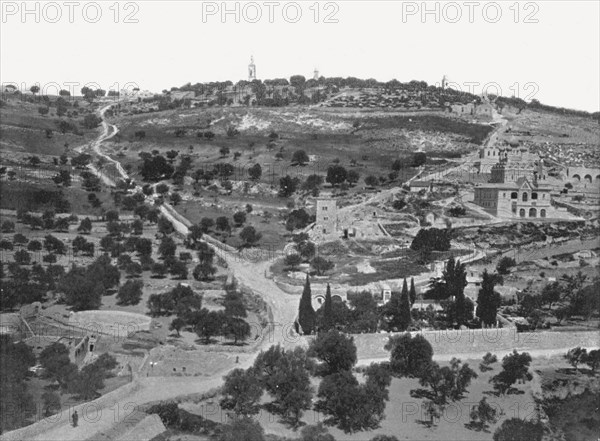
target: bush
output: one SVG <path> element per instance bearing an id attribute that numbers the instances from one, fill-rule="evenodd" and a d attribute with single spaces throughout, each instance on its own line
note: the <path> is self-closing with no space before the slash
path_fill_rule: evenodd
<path id="1" fill-rule="evenodd" d="M 466 215 L 466 210 L 464 207 L 460 206 L 454 206 L 448 210 L 448 213 L 453 217 L 460 217 Z"/>
<path id="2" fill-rule="evenodd" d="M 308 161 L 309 163 L 309 158 L 307 154 L 304 150 L 298 150 L 293 153 L 292 160 L 291 159 L 292 164 L 305 165 Z"/>
<path id="3" fill-rule="evenodd" d="M 290 212 L 287 217 L 286 222 L 286 228 L 288 231 L 292 231 L 296 229 L 302 229 L 308 226 L 314 219 L 303 209 L 297 209 Z"/>
<path id="4" fill-rule="evenodd" d="M 431 344 L 421 335 L 417 335 L 413 338 L 408 332 L 404 334 L 390 337 L 384 348 L 390 351 L 390 366 L 394 374 L 400 376 L 418 377 L 425 371 L 426 367 L 432 363 L 433 351 Z"/>
<path id="5" fill-rule="evenodd" d="M 505 257 L 501 258 L 496 267 L 498 273 L 502 275 L 506 275 L 510 273 L 510 268 L 514 267 L 517 264 L 514 258 L 509 257 Z"/>
<path id="6" fill-rule="evenodd" d="M 117 305 L 138 305 L 142 297 L 142 293 L 143 283 L 141 280 L 128 280 L 125 284 L 121 286 L 118 292 L 117 297 Z"/>
<path id="7" fill-rule="evenodd" d="M 323 363 L 319 370 L 320 375 L 325 376 L 345 371 L 350 371 L 357 361 L 357 350 L 352 336 L 347 336 L 335 330 L 331 330 L 325 333 L 319 333 L 316 339 L 311 341 L 308 352 L 308 356 L 319 358 Z"/>
<path id="8" fill-rule="evenodd" d="M 298 254 L 290 254 L 286 256 L 284 260 L 284 264 L 291 269 L 294 270 L 302 263 L 302 257 Z"/>
<path id="9" fill-rule="evenodd" d="M 234 213 L 233 217 L 234 223 L 235 221 L 236 226 L 240 226 L 246 222 L 246 213 L 242 211 L 237 211 L 239 212 Z"/>
<path id="10" fill-rule="evenodd" d="M 256 244 L 261 238 L 262 234 L 256 231 L 256 229 L 252 226 L 246 226 L 240 233 L 240 238 L 244 242 L 244 246 L 250 247 Z"/>
<path id="11" fill-rule="evenodd" d="M 2 222 L 1 229 L 2 232 L 5 233 L 10 233 L 14 232 L 15 228 L 15 223 L 7 220 L 7 221 Z"/>
<path id="12" fill-rule="evenodd" d="M 311 262 L 311 267 L 314 268 L 318 275 L 321 275 L 325 272 L 330 270 L 334 267 L 334 263 L 331 261 L 319 256 L 315 256 Z"/>

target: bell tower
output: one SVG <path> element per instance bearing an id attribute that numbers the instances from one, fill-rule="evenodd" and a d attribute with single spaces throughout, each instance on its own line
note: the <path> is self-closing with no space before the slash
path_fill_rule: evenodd
<path id="1" fill-rule="evenodd" d="M 253 56 L 251 56 L 250 63 L 248 66 L 248 81 L 252 82 L 250 81 L 256 80 L 256 65 L 255 67 Z"/>

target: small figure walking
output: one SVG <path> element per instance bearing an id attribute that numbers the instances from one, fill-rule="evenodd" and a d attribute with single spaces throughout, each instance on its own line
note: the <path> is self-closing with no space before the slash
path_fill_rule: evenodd
<path id="1" fill-rule="evenodd" d="M 76 410 L 75 410 L 72 416 L 73 426 L 73 427 L 77 427 L 78 423 L 78 414 Z"/>

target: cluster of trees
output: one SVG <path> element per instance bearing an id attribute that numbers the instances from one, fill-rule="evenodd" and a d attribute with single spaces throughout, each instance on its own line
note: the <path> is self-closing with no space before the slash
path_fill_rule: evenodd
<path id="1" fill-rule="evenodd" d="M 56 381 L 62 391 L 74 394 L 85 400 L 95 399 L 99 396 L 99 392 L 104 386 L 104 380 L 110 376 L 111 372 L 117 365 L 116 359 L 111 355 L 107 353 L 103 353 L 93 362 L 84 366 L 80 371 L 74 363 L 69 360 L 69 351 L 67 347 L 61 343 L 53 343 L 42 351 L 39 356 L 39 361 L 42 368 L 42 377 L 51 381 Z M 59 410 L 60 408 L 51 410 Z"/>
<path id="2" fill-rule="evenodd" d="M 577 347 L 569 350 L 564 356 L 564 357 L 574 368 L 577 372 L 579 364 L 585 364 L 589 366 L 595 374 L 600 366 L 600 350 L 591 350 L 589 353 L 586 348 Z"/>
<path id="3" fill-rule="evenodd" d="M 160 294 L 152 294 L 148 301 L 148 307 L 152 316 L 166 316 L 175 314 L 177 316 L 171 321 L 170 329 L 180 333 L 181 329 L 191 328 L 207 345 L 215 335 L 234 340 L 234 344 L 245 340 L 250 336 L 251 328 L 244 319 L 247 315 L 246 307 L 241 293 L 235 283 L 225 286 L 226 294 L 223 302 L 224 310 L 212 311 L 202 307 L 202 296 L 195 293 L 189 286 L 180 284 L 166 293 Z"/>
<path id="4" fill-rule="evenodd" d="M 67 216 L 55 217 L 55 210 L 45 210 L 41 216 L 35 216 L 26 211 L 18 212 L 18 220 L 22 223 L 29 226 L 32 230 L 39 230 L 43 229 L 60 231 L 61 232 L 65 232 L 69 230 L 69 225 L 73 222 L 77 221 L 77 216 Z"/>
<path id="5" fill-rule="evenodd" d="M 258 421 L 251 417 L 238 414 L 230 423 L 224 424 L 214 422 L 199 415 L 193 414 L 179 408 L 176 402 L 164 402 L 152 406 L 145 411 L 149 414 L 157 414 L 167 429 L 195 435 L 199 433 L 206 434 L 216 441 L 266 441 L 264 430 Z M 321 422 L 314 425 L 306 425 L 299 430 L 301 437 L 290 439 L 290 441 L 335 441 Z M 231 380 L 231 384 L 236 384 L 242 388 L 247 387 L 248 382 L 239 380 L 240 374 L 236 378 Z M 371 441 L 399 441 L 394 437 L 376 438 Z M 276 441 L 272 434 L 268 439 Z"/>
<path id="6" fill-rule="evenodd" d="M 555 316 L 558 326 L 565 319 L 576 316 L 588 318 L 600 310 L 600 298 L 597 294 L 600 287 L 600 279 L 596 278 L 590 281 L 580 270 L 577 274 L 571 275 L 564 274 L 559 280 L 548 283 L 544 286 L 539 294 L 525 294 L 519 301 L 519 313 L 528 319 L 530 328 L 536 328 L 544 325 L 544 316 Z"/>
<path id="7" fill-rule="evenodd" d="M 355 170 L 349 170 L 338 164 L 333 164 L 328 167 L 325 179 L 322 176 L 315 174 L 308 175 L 303 183 L 298 177 L 292 177 L 288 175 L 281 177 L 279 181 L 279 197 L 289 197 L 299 190 L 305 191 L 316 197 L 319 194 L 320 188 L 324 181 L 335 187 L 339 185 L 354 185 L 359 181 L 360 177 L 359 173 Z M 371 179 L 376 181 L 372 185 L 376 185 L 380 182 L 375 176 L 366 176 L 365 182 L 368 186 Z M 292 158 L 297 161 L 305 158 Z"/>
<path id="8" fill-rule="evenodd" d="M 230 222 L 230 218 L 226 216 L 220 216 L 214 220 L 210 218 L 202 218 L 199 223 L 190 227 L 190 233 L 184 244 L 190 248 L 196 249 L 204 243 L 199 242 L 203 235 L 213 231 L 218 235 L 221 235 L 222 240 L 226 240 L 231 232 L 233 227 L 239 228 L 243 227 L 239 233 L 239 237 L 242 242 L 241 247 L 249 247 L 254 246 L 262 239 L 262 233 L 258 232 L 255 227 L 250 225 L 244 226 L 247 220 L 247 214 L 252 211 L 252 206 L 248 204 L 245 211 L 238 211 L 233 214 L 233 226 Z"/>
<path id="9" fill-rule="evenodd" d="M 391 167 L 393 171 L 399 171 L 402 169 L 410 167 L 416 168 L 421 166 L 426 163 L 427 157 L 425 152 L 416 152 L 409 158 L 402 159 L 398 159 L 394 160 Z"/>
<path id="10" fill-rule="evenodd" d="M 324 425 L 335 425 L 346 433 L 377 428 L 383 419 L 386 402 L 389 398 L 388 388 L 391 382 L 391 375 L 389 367 L 385 364 L 379 364 L 373 363 L 364 370 L 363 375 L 367 381 L 360 383 L 352 373 L 352 369 L 357 360 L 357 353 L 353 338 L 340 333 L 334 329 L 324 333 L 320 333 L 310 344 L 308 354 L 322 361 L 315 369 L 316 374 L 322 377 L 317 394 L 318 399 L 313 408 L 326 415 Z"/>
<path id="11" fill-rule="evenodd" d="M 302 208 L 298 209 L 295 209 L 289 212 L 287 216 L 286 223 L 286 228 L 289 232 L 299 229 L 303 229 L 311 223 L 315 221 L 315 216 L 312 216 Z"/>
<path id="12" fill-rule="evenodd" d="M 374 79 L 361 79 L 353 77 L 311 78 L 307 79 L 302 75 L 293 75 L 289 79 L 283 78 L 247 81 L 242 80 L 235 83 L 227 81 L 191 84 L 171 88 L 171 90 L 194 91 L 196 95 L 201 95 L 212 98 L 209 105 L 231 105 L 235 101 L 224 94 L 225 88 L 231 88 L 238 96 L 238 101 L 248 105 L 255 105 L 273 107 L 286 106 L 292 103 L 304 104 L 317 103 L 321 102 L 333 93 L 337 93 L 343 88 L 347 87 L 359 89 L 368 88 L 380 89 L 386 93 L 406 94 L 419 100 L 425 104 L 431 102 L 442 105 L 446 102 L 456 102 L 467 103 L 475 101 L 480 102 L 480 97 L 467 92 L 430 85 L 423 81 L 414 80 L 403 83 L 395 79 L 385 82 L 378 81 Z M 174 108 L 183 104 L 180 100 L 173 100 L 170 104 L 161 96 L 159 108 Z M 254 96 L 247 93 L 249 88 Z"/>
<path id="13" fill-rule="evenodd" d="M 474 305 L 472 301 L 464 295 L 464 290 L 467 285 L 465 265 L 451 257 L 447 262 L 441 277 L 431 279 L 429 287 L 425 294 L 425 298 L 435 299 L 441 302 L 444 309 L 445 318 L 449 325 L 456 326 L 464 325 L 470 322 L 473 316 Z"/>
<path id="14" fill-rule="evenodd" d="M 434 228 L 430 228 L 426 229 L 420 229 L 411 244 L 410 248 L 415 251 L 425 250 L 434 251 L 446 251 L 450 250 L 451 244 L 451 231 L 447 229 L 445 230 Z"/>
<path id="15" fill-rule="evenodd" d="M 235 369 L 225 377 L 225 384 L 223 388 L 223 398 L 220 403 L 223 408 L 234 412 L 238 415 L 246 417 L 255 415 L 261 410 L 260 401 L 265 391 L 272 399 L 265 406 L 268 410 L 281 418 L 284 423 L 293 427 L 298 427 L 304 411 L 310 408 L 313 389 L 310 383 L 309 370 L 311 366 L 311 361 L 303 349 L 285 350 L 278 345 L 270 348 L 265 352 L 261 352 L 256 359 L 253 366 L 246 370 Z"/>
<path id="16" fill-rule="evenodd" d="M 350 333 L 371 333 L 381 329 L 397 332 L 407 330 L 413 321 L 411 308 L 416 299 L 416 291 L 413 278 L 409 285 L 406 279 L 401 292 L 393 292 L 390 301 L 380 307 L 371 293 L 367 291 L 348 294 L 350 308 L 338 298 L 333 299 L 329 283 L 327 287 L 324 302 L 316 312 L 312 306 L 312 294 L 308 277 L 299 303 L 298 330 L 305 334 L 310 334 L 314 332 L 323 332 L 334 329 Z"/>
<path id="17" fill-rule="evenodd" d="M 514 267 L 517 264 L 515 260 L 516 259 L 506 256 L 500 259 L 497 264 L 496 269 L 499 275 L 506 275 L 510 273 L 510 268 Z"/>
<path id="18" fill-rule="evenodd" d="M 430 416 L 430 423 L 433 424 L 434 418 L 438 418 L 444 407 L 451 401 L 457 401 L 463 397 L 472 379 L 476 378 L 477 374 L 466 364 L 462 364 L 460 360 L 453 358 L 448 366 L 441 367 L 436 363 L 432 361 L 433 351 L 429 342 L 421 335 L 412 336 L 408 333 L 391 337 L 384 348 L 390 351 L 390 367 L 393 374 L 399 377 L 409 377 L 418 378 L 421 386 L 429 387 L 427 390 L 417 390 L 411 391 L 411 396 L 418 396 L 427 398 L 426 409 Z"/>
<path id="19" fill-rule="evenodd" d="M 106 353 L 99 356 L 94 362 L 87 365 L 80 370 L 75 364 L 70 361 L 68 348 L 60 343 L 54 343 L 44 348 L 37 359 L 31 347 L 22 342 L 14 343 L 9 336 L 3 334 L 0 338 L 0 383 L 2 391 L 2 399 L 0 405 L 3 417 L 0 422 L 0 432 L 16 429 L 26 424 L 28 419 L 35 413 L 35 407 L 32 396 L 27 389 L 27 380 L 34 375 L 29 369 L 38 362 L 42 368 L 42 378 L 57 383 L 60 391 L 76 395 L 81 399 L 88 400 L 96 398 L 104 386 L 104 380 L 111 375 L 111 371 L 118 365 L 115 358 Z M 61 401 L 59 395 L 51 390 L 46 390 L 41 396 L 43 403 L 43 416 L 48 416 L 61 410 Z"/>
<path id="20" fill-rule="evenodd" d="M 365 370 L 366 383 L 361 385 L 352 373 L 352 369 L 357 360 L 356 349 L 352 338 L 333 330 L 320 335 L 311 343 L 308 351 L 298 348 L 291 350 L 285 350 L 278 345 L 260 353 L 256 359 L 253 366 L 245 370 L 236 368 L 226 376 L 221 405 L 224 409 L 232 411 L 240 417 L 248 417 L 258 414 L 262 406 L 281 418 L 282 422 L 294 428 L 300 426 L 303 413 L 312 407 L 314 391 L 310 379 L 311 373 L 322 377 L 317 393 L 317 400 L 313 408 L 326 415 L 325 425 L 335 425 L 346 432 L 377 428 L 382 419 L 391 379 L 389 371 L 386 366 L 373 364 Z M 272 400 L 261 406 L 261 400 L 265 391 Z M 325 435 L 326 431 L 319 427 L 318 431 Z M 312 358 L 317 358 L 321 362 L 316 364 Z"/>
<path id="21" fill-rule="evenodd" d="M 503 395 L 513 391 L 512 387 L 515 383 L 529 381 L 532 379 L 532 375 L 529 371 L 529 366 L 532 360 L 530 354 L 526 352 L 519 353 L 515 349 L 512 354 L 507 355 L 503 358 L 502 365 L 503 370 L 499 373 L 491 378 L 490 380 L 496 392 Z"/>
<path id="22" fill-rule="evenodd" d="M 387 330 L 396 331 L 404 331 L 408 329 L 412 321 L 411 310 L 412 306 L 416 300 L 416 291 L 414 283 L 414 279 L 411 278 L 411 285 L 409 290 L 406 277 L 403 282 L 402 292 L 393 291 L 390 300 L 386 303 L 382 309 L 382 312 L 384 320 L 384 325 Z"/>
<path id="23" fill-rule="evenodd" d="M 76 311 L 84 310 L 97 309 L 101 306 L 102 297 L 119 285 L 120 279 L 120 272 L 118 268 L 111 264 L 111 260 L 108 255 L 104 254 L 98 258 L 88 266 L 82 267 L 75 265 L 59 280 L 57 290 L 62 293 L 62 297 L 65 303 L 70 306 Z"/>
<path id="24" fill-rule="evenodd" d="M 38 301 L 42 301 L 48 291 L 56 289 L 58 282 L 64 274 L 64 268 L 59 265 L 49 265 L 45 268 L 41 265 L 36 263 L 31 268 L 27 268 L 16 262 L 12 262 L 8 264 L 8 274 L 11 279 L 2 281 L 3 296 L 0 299 L 0 305 L 3 310 L 11 310 L 18 306 Z M 0 264 L 0 277 L 5 278 L 4 266 Z"/>

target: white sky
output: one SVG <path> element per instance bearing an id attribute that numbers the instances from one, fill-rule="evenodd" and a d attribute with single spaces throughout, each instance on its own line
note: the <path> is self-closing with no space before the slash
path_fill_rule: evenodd
<path id="1" fill-rule="evenodd" d="M 486 5 L 490 20 L 496 13 L 491 2 L 475 2 L 473 23 L 469 23 L 469 6 L 463 1 L 456 2 L 463 15 L 457 23 L 449 23 L 444 18 L 454 19 L 456 10 L 445 2 L 426 2 L 428 8 L 440 7 L 440 22 L 436 24 L 434 15 L 428 15 L 423 24 L 420 12 L 423 2 L 349 1 L 336 2 L 338 23 L 324 23 L 325 15 L 334 10 L 320 1 L 319 23 L 314 23 L 313 1 L 298 1 L 303 15 L 297 23 L 291 23 L 282 16 L 283 5 L 288 5 L 288 18 L 295 16 L 292 2 L 278 1 L 273 22 L 269 23 L 269 6 L 262 1 L 256 2 L 264 14 L 258 23 L 248 23 L 241 12 L 246 2 L 240 2 L 240 24 L 232 14 L 222 19 L 219 14 L 203 18 L 203 7 L 221 8 L 222 2 L 178 1 L 137 1 L 136 23 L 124 23 L 125 16 L 134 9 L 120 2 L 119 23 L 114 23 L 114 1 L 99 2 L 102 15 L 97 24 L 84 20 L 82 9 L 91 2 L 79 1 L 74 10 L 73 23 L 69 22 L 69 6 L 59 0 L 51 7 L 45 2 L 27 2 L 28 9 L 39 7 L 39 16 L 32 14 L 21 17 L 21 2 L 2 1 L 2 18 L 0 34 L 0 80 L 24 85 L 75 82 L 97 82 L 104 90 L 133 81 L 143 89 L 158 91 L 191 82 L 246 79 L 249 56 L 254 55 L 259 79 L 274 78 L 302 74 L 310 78 L 316 66 L 324 77 L 338 76 L 407 81 L 415 79 L 435 84 L 445 75 L 466 90 L 465 82 L 499 83 L 503 95 L 510 96 L 516 92 L 523 98 L 538 98 L 542 103 L 592 111 L 600 110 L 600 1 L 557 1 L 519 2 L 519 22 L 515 23 L 514 1 L 498 2 L 502 16 L 496 24 L 484 19 L 483 10 Z M 403 17 L 403 8 L 419 7 L 417 14 Z M 59 9 L 63 13 L 57 23 L 49 23 Z M 94 18 L 93 4 L 87 8 L 88 17 Z M 247 17 L 252 19 L 255 10 L 247 6 Z M 539 23 L 524 23 L 528 14 Z M 233 9 L 238 2 L 228 2 L 228 7 Z M 474 93 L 481 93 L 482 86 L 477 86 Z"/>

